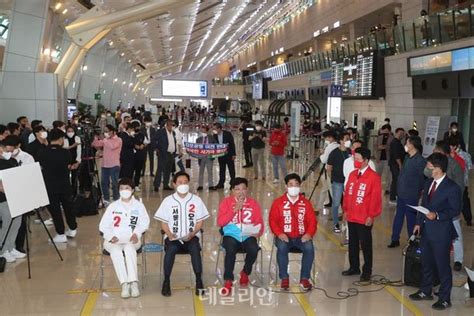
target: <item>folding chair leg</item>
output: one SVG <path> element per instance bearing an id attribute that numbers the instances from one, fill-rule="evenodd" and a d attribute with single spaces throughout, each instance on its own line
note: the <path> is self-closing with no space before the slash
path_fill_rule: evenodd
<path id="1" fill-rule="evenodd" d="M 141 282 L 142 286 L 142 289 L 145 289 L 145 281 L 146 267 L 145 269 L 146 263 L 146 258 L 145 251 L 146 250 L 142 249 L 142 253 L 141 272 L 141 278 L 142 278 Z"/>
<path id="2" fill-rule="evenodd" d="M 223 282 L 222 278 L 219 274 L 219 265 L 220 257 L 222 250 L 220 245 L 218 251 L 217 256 L 215 268 L 215 271 L 216 277 L 221 284 L 223 284 Z"/>

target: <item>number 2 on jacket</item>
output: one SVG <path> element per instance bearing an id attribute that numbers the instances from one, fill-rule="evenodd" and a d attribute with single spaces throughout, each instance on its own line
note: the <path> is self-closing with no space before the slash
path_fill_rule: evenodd
<path id="1" fill-rule="evenodd" d="M 115 216 L 114 219 L 114 227 L 118 227 L 120 226 L 121 218 L 120 216 Z"/>

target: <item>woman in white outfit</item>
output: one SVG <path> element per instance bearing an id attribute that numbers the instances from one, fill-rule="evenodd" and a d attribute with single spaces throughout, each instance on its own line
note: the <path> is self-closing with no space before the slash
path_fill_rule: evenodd
<path id="1" fill-rule="evenodd" d="M 147 211 L 144 205 L 133 197 L 133 191 L 134 185 L 132 179 L 124 178 L 118 182 L 119 187 L 120 199 L 110 204 L 107 208 L 100 222 L 99 229 L 103 234 L 104 240 L 104 249 L 110 253 L 114 268 L 122 288 L 121 298 L 137 297 L 140 295 L 138 283 L 137 266 L 137 251 L 141 246 L 141 238 L 143 233 L 148 229 L 150 221 Z"/>

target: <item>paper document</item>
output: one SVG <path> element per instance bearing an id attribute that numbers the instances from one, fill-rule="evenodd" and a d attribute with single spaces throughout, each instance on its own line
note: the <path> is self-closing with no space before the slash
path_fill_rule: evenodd
<path id="1" fill-rule="evenodd" d="M 250 224 L 242 224 L 242 232 L 241 232 L 243 236 L 247 236 L 256 235 L 260 232 L 261 226 L 261 224 L 256 225 Z"/>
<path id="2" fill-rule="evenodd" d="M 465 267 L 465 269 L 467 273 L 470 280 L 474 282 L 474 271 L 469 269 L 470 268 Z"/>
<path id="3" fill-rule="evenodd" d="M 410 207 L 426 215 L 427 214 L 430 212 L 429 210 L 421 206 L 415 206 L 407 205 Z"/>

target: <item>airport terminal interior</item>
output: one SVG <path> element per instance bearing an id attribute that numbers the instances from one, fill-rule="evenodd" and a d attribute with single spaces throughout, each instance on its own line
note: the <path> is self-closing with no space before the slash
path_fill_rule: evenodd
<path id="1" fill-rule="evenodd" d="M 471 158 L 474 153 L 474 0 L 0 0 L 0 272 L 0 315 L 348 315 L 474 315 L 474 233 L 470 197 L 474 198 L 474 173 Z M 255 240 L 258 250 L 251 274 L 245 261 L 251 250 L 238 251 L 233 272 L 225 268 L 229 240 L 245 245 Z M 302 251 L 290 251 L 287 277 L 281 248 L 287 239 Z M 196 258 L 190 256 L 192 240 L 201 257 L 202 273 L 195 274 Z M 171 261 L 165 255 L 180 246 L 171 275 L 165 275 Z M 349 255 L 360 250 L 361 272 Z M 361 264 L 370 257 L 373 263 L 371 271 Z M 183 207 L 186 199 L 195 199 L 189 211 Z M 258 205 L 261 210 L 261 227 L 256 222 Z M 226 206 L 233 215 L 223 222 Z M 273 219 L 282 211 L 280 228 Z M 141 210 L 142 204 L 150 220 L 148 225 Z M 415 221 L 422 233 L 413 235 Z M 120 223 L 130 215 L 130 225 Z"/>

